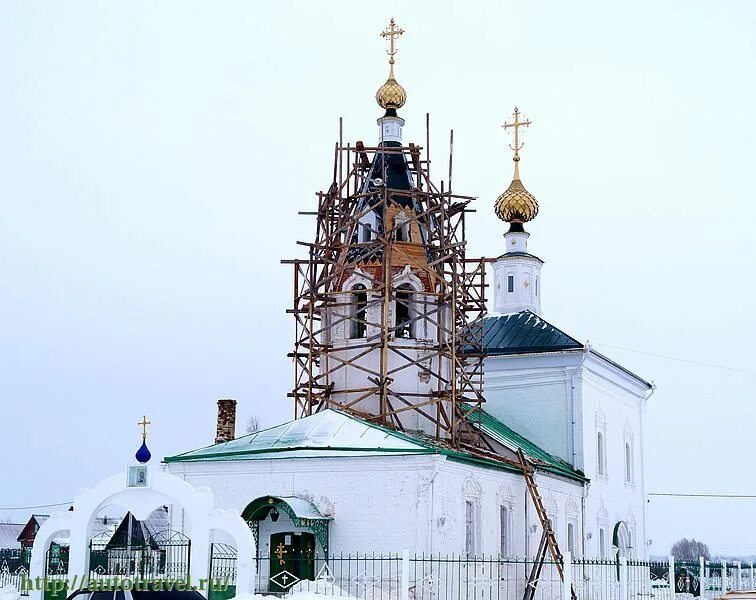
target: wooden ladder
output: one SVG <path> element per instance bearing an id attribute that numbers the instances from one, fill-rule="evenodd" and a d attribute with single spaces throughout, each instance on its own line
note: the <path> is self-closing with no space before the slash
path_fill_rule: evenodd
<path id="1" fill-rule="evenodd" d="M 534 477 L 535 469 L 520 448 L 517 453 L 526 483 L 537 514 L 542 526 L 543 532 L 528 579 L 525 589 L 523 600 L 534 600 L 538 582 L 540 578 L 547 551 L 550 552 L 562 582 L 564 582 L 564 562 L 550 520 L 543 504 L 543 500 L 540 495 Z M 571 587 L 571 600 L 578 600 L 573 587 Z"/>

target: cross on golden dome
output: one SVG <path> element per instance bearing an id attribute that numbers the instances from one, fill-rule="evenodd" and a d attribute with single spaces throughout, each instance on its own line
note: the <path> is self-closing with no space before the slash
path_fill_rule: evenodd
<path id="1" fill-rule="evenodd" d="M 506 122 L 501 126 L 505 129 L 514 129 L 514 144 L 510 144 L 510 148 L 514 151 L 514 174 L 513 179 L 508 188 L 497 199 L 495 203 L 495 213 L 502 220 L 510 223 L 510 231 L 524 231 L 521 225 L 534 219 L 538 212 L 538 203 L 535 197 L 529 193 L 520 180 L 519 169 L 519 152 L 525 144 L 520 142 L 519 135 L 519 128 L 529 126 L 532 122 L 528 119 L 522 120 L 520 110 L 515 106 L 512 122 Z"/>
<path id="2" fill-rule="evenodd" d="M 402 28 L 397 27 L 393 18 L 391 18 L 389 26 L 379 35 L 385 38 L 389 38 L 389 49 L 387 52 L 390 57 L 389 64 L 394 64 L 394 55 L 398 52 L 395 48 L 395 38 L 401 36 L 405 32 Z"/>
<path id="3" fill-rule="evenodd" d="M 142 427 L 142 434 L 143 440 L 146 440 L 147 434 L 147 426 L 151 424 L 151 421 L 148 421 L 145 414 L 142 421 L 137 423 L 139 425 Z"/>
<path id="4" fill-rule="evenodd" d="M 386 51 L 390 58 L 389 60 L 390 70 L 388 80 L 376 91 L 376 100 L 380 107 L 387 110 L 395 110 L 403 106 L 407 98 L 406 90 L 396 81 L 394 74 L 394 65 L 395 61 L 394 57 L 397 52 L 395 45 L 395 39 L 400 36 L 405 32 L 402 28 L 397 27 L 393 17 L 389 25 L 380 35 L 384 38 L 388 38 L 389 42 L 389 49 Z"/>
<path id="5" fill-rule="evenodd" d="M 514 145 L 510 144 L 510 148 L 515 151 L 513 161 L 518 162 L 519 160 L 519 150 L 524 147 L 524 143 L 520 144 L 519 139 L 519 127 L 527 127 L 533 122 L 526 118 L 524 121 L 520 120 L 520 113 L 518 107 L 515 107 L 513 114 L 514 119 L 512 123 L 506 122 L 501 127 L 505 129 L 514 128 Z"/>

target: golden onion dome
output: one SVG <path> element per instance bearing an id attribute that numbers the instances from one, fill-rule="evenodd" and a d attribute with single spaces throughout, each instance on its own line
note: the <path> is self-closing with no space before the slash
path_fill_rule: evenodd
<path id="1" fill-rule="evenodd" d="M 537 200 L 525 187 L 520 180 L 516 164 L 515 171 L 515 176 L 507 189 L 497 199 L 495 203 L 495 211 L 497 216 L 502 220 L 511 223 L 523 223 L 528 222 L 534 219 L 538 213 L 539 208 Z"/>
<path id="2" fill-rule="evenodd" d="M 393 68 L 392 64 L 389 76 L 386 82 L 377 90 L 375 98 L 379 106 L 385 110 L 401 108 L 405 103 L 407 99 L 407 94 L 404 88 L 398 83 L 394 77 Z"/>

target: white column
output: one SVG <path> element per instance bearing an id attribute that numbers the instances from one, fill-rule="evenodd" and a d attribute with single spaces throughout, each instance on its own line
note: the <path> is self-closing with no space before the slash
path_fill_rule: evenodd
<path id="1" fill-rule="evenodd" d="M 742 578 L 742 574 L 741 561 L 736 561 L 737 567 L 737 590 L 743 589 L 742 588 L 742 584 L 741 586 Z"/>
<path id="2" fill-rule="evenodd" d="M 721 565 L 721 592 L 722 594 L 726 593 L 727 589 L 727 564 L 726 560 L 722 560 Z"/>
<path id="3" fill-rule="evenodd" d="M 208 577 L 210 565 L 210 531 L 205 527 L 198 527 L 193 525 L 192 530 L 190 554 L 190 568 L 189 575 L 190 581 L 195 582 Z M 207 597 L 209 594 L 209 589 L 197 591 Z"/>
<path id="4" fill-rule="evenodd" d="M 628 596 L 628 590 L 629 582 L 627 560 L 626 556 L 621 556 L 619 560 L 620 560 L 619 576 L 619 600 L 627 600 Z"/>
<path id="5" fill-rule="evenodd" d="M 674 600 L 675 596 L 675 565 L 674 556 L 670 555 L 669 560 L 668 575 L 669 581 L 670 599 Z"/>
<path id="6" fill-rule="evenodd" d="M 400 590 L 400 600 L 409 600 L 409 594 L 410 580 L 409 576 L 410 564 L 410 556 L 409 549 L 404 549 L 402 552 L 401 583 Z"/>
<path id="7" fill-rule="evenodd" d="M 572 600 L 572 552 L 568 550 L 565 552 L 563 562 L 563 600 Z"/>

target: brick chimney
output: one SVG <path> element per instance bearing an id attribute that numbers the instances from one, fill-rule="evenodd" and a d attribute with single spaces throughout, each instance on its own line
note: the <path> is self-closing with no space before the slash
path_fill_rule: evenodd
<path id="1" fill-rule="evenodd" d="M 233 399 L 219 399 L 217 402 L 218 407 L 217 418 L 217 425 L 215 443 L 222 443 L 235 439 L 236 421 L 236 407 L 237 401 Z"/>

